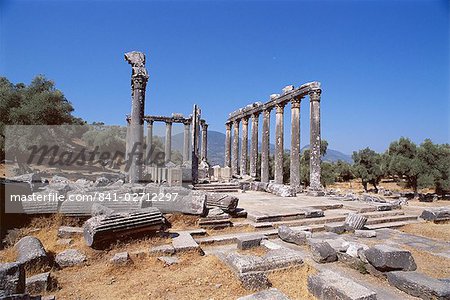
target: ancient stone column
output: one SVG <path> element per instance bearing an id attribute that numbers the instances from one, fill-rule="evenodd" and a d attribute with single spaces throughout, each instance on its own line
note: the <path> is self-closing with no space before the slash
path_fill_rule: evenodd
<path id="1" fill-rule="evenodd" d="M 275 140 L 276 138 L 275 151 L 275 183 L 283 184 L 283 166 L 284 144 L 284 104 L 276 104 L 276 133 Z"/>
<path id="2" fill-rule="evenodd" d="M 189 148 L 190 140 L 189 142 L 190 134 L 190 123 L 186 123 L 188 122 L 184 123 L 184 130 L 183 149 L 183 163 L 188 161 L 189 159 Z"/>
<path id="3" fill-rule="evenodd" d="M 166 122 L 166 128 L 165 147 L 165 163 L 168 163 L 171 159 L 171 148 L 172 130 L 172 122 Z"/>
<path id="4" fill-rule="evenodd" d="M 258 131 L 259 113 L 256 113 L 252 114 L 252 131 L 251 142 L 250 163 L 250 175 L 254 178 L 258 177 L 257 176 L 257 170 L 258 148 Z"/>
<path id="5" fill-rule="evenodd" d="M 228 123 L 225 124 L 226 126 L 225 148 L 225 162 L 224 166 L 226 167 L 230 167 L 231 169 L 231 128 L 232 124 L 228 122 Z"/>
<path id="6" fill-rule="evenodd" d="M 152 149 L 153 131 L 153 121 L 151 120 L 147 122 L 147 131 L 146 150 L 146 165 L 151 165 L 151 164 L 153 157 L 152 158 L 153 153 Z"/>
<path id="7" fill-rule="evenodd" d="M 300 109 L 301 97 L 296 97 L 291 102 L 291 140 L 290 163 L 290 186 L 299 190 L 300 186 Z"/>
<path id="8" fill-rule="evenodd" d="M 234 128 L 233 136 L 232 155 L 232 175 L 238 175 L 239 173 L 239 124 L 240 120 L 237 120 L 233 122 L 233 130 Z"/>
<path id="9" fill-rule="evenodd" d="M 202 144 L 201 156 L 202 160 L 207 161 L 207 132 L 208 124 L 204 123 L 203 125 L 202 123 Z"/>
<path id="10" fill-rule="evenodd" d="M 247 170 L 248 150 L 248 124 L 249 118 L 245 116 L 242 120 L 242 140 L 241 151 L 240 174 L 243 175 L 248 175 Z"/>
<path id="11" fill-rule="evenodd" d="M 271 109 L 266 109 L 263 113 L 262 137 L 261 154 L 261 182 L 265 182 L 268 183 L 269 181 L 269 162 L 270 144 L 269 139 L 270 141 L 270 113 Z"/>
<path id="12" fill-rule="evenodd" d="M 128 171 L 128 178 L 131 183 L 140 181 L 142 177 L 143 157 L 143 130 L 145 94 L 146 85 L 149 77 L 145 65 L 145 55 L 140 52 L 133 51 L 125 54 L 125 59 L 132 67 L 131 83 L 132 93 L 132 108 L 131 110 L 129 138 L 128 156 L 129 163 L 127 163 Z"/>
<path id="13" fill-rule="evenodd" d="M 191 124 L 192 124 L 192 164 L 191 171 L 192 169 L 192 181 L 193 185 L 198 183 L 198 178 L 199 156 L 199 133 L 201 113 L 200 109 L 196 104 L 195 106 L 194 104 Z"/>
<path id="14" fill-rule="evenodd" d="M 320 120 L 320 101 L 321 89 L 314 89 L 309 92 L 310 100 L 310 190 L 320 190 L 321 188 L 320 178 L 321 172 L 321 165 L 320 167 L 321 158 L 320 147 L 321 143 Z"/>

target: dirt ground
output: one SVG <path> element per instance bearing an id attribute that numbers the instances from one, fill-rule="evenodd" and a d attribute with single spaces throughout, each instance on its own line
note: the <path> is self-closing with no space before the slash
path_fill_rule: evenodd
<path id="1" fill-rule="evenodd" d="M 418 223 L 410 224 L 403 226 L 400 230 L 404 232 L 429 238 L 443 241 L 450 242 L 450 223 L 442 224 L 437 224 L 430 222 L 424 223 Z"/>
<path id="2" fill-rule="evenodd" d="M 215 256 L 202 256 L 197 253 L 189 253 L 178 255 L 180 261 L 177 265 L 166 266 L 155 257 L 137 257 L 132 255 L 132 263 L 125 266 L 112 266 L 108 260 L 116 253 L 124 251 L 131 253 L 135 251 L 147 252 L 150 247 L 171 242 L 169 238 L 152 238 L 136 240 L 130 242 L 113 245 L 110 249 L 102 251 L 92 249 L 86 246 L 81 236 L 72 238 L 73 242 L 70 246 L 57 244 L 57 229 L 62 225 L 77 225 L 77 220 L 70 220 L 64 219 L 60 216 L 33 219 L 30 225 L 19 230 L 11 240 L 11 245 L 25 235 L 33 235 L 40 239 L 48 252 L 53 255 L 70 248 L 78 249 L 88 257 L 87 266 L 67 268 L 60 270 L 55 268 L 51 270 L 52 277 L 56 279 L 58 288 L 52 291 L 47 292 L 46 295 L 55 295 L 57 299 L 198 299 L 234 299 L 253 293 L 244 289 L 232 271 Z M 314 272 L 307 264 L 300 267 L 271 273 L 269 278 L 274 287 L 278 288 L 293 299 L 313 299 L 306 289 L 306 281 L 309 273 Z M 0 262 L 16 261 L 16 253 L 12 245 L 0 252 Z M 191 227 L 190 219 L 174 216 L 175 225 L 183 227 L 187 225 Z M 264 255 L 267 250 L 256 248 L 246 254 Z M 27 270 L 27 277 L 36 274 L 44 270 Z"/>

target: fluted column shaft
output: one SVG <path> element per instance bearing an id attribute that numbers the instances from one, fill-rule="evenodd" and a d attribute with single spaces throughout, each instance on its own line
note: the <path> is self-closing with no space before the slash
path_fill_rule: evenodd
<path id="1" fill-rule="evenodd" d="M 321 188 L 320 178 L 321 174 L 321 165 L 320 167 L 321 157 L 320 149 L 321 141 L 320 116 L 320 100 L 321 90 L 317 89 L 313 90 L 309 93 L 310 99 L 310 189 L 315 190 L 320 190 Z"/>
<path id="2" fill-rule="evenodd" d="M 166 122 L 166 128 L 165 147 L 165 161 L 166 163 L 170 161 L 171 159 L 171 147 L 172 129 L 172 123 L 170 122 Z"/>
<path id="3" fill-rule="evenodd" d="M 248 117 L 244 117 L 242 120 L 242 140 L 241 151 L 240 174 L 242 175 L 246 175 L 248 174 L 247 170 L 248 150 L 248 121 L 249 121 Z"/>
<path id="4" fill-rule="evenodd" d="M 298 189 L 300 188 L 300 108 L 301 98 L 296 98 L 291 101 L 291 139 L 290 162 L 290 183 L 291 187 Z"/>
<path id="5" fill-rule="evenodd" d="M 258 148 L 258 129 L 259 117 L 259 113 L 256 113 L 252 115 L 252 129 L 251 142 L 250 163 L 250 175 L 254 178 L 258 177 L 257 176 L 257 170 Z"/>
<path id="6" fill-rule="evenodd" d="M 226 128 L 225 147 L 225 167 L 230 167 L 231 169 L 231 123 L 226 123 Z"/>
<path id="7" fill-rule="evenodd" d="M 270 139 L 270 109 L 263 111 L 262 139 L 261 150 L 261 182 L 265 182 L 268 183 L 269 181 L 269 167 Z"/>
<path id="8" fill-rule="evenodd" d="M 233 136 L 232 155 L 232 174 L 234 175 L 238 175 L 239 173 L 239 120 L 233 122 Z"/>
<path id="9" fill-rule="evenodd" d="M 202 125 L 202 149 L 201 154 L 202 160 L 207 161 L 207 130 L 208 126 L 206 123 Z"/>
<path id="10" fill-rule="evenodd" d="M 152 157 L 152 150 L 153 132 L 153 121 L 148 121 L 147 124 L 147 129 L 146 148 L 146 165 L 151 165 Z"/>
<path id="11" fill-rule="evenodd" d="M 185 123 L 184 126 L 183 146 L 183 162 L 187 162 L 189 160 L 189 156 L 190 148 L 189 150 L 190 140 L 190 125 L 189 123 Z"/>
<path id="12" fill-rule="evenodd" d="M 282 184 L 283 182 L 283 166 L 284 144 L 284 104 L 278 104 L 276 107 L 276 133 L 275 156 L 275 183 Z"/>

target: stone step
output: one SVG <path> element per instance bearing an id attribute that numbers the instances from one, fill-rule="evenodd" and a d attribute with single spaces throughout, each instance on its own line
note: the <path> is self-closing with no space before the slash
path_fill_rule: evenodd
<path id="1" fill-rule="evenodd" d="M 371 218 L 378 218 L 387 217 L 404 215 L 405 214 L 403 211 L 399 210 L 394 210 L 392 211 L 379 211 L 364 213 L 362 213 L 362 215 L 370 219 Z"/>
<path id="2" fill-rule="evenodd" d="M 298 220 L 293 220 L 273 222 L 268 222 L 256 223 L 250 224 L 253 226 L 257 229 L 266 228 L 277 228 L 282 225 L 291 226 L 305 226 L 312 225 L 329 223 L 345 221 L 346 216 L 345 215 L 343 216 L 335 216 L 327 217 L 327 216 L 319 218 L 305 218 Z"/>
<path id="3" fill-rule="evenodd" d="M 225 193 L 235 193 L 239 192 L 239 189 L 227 188 L 204 188 L 200 189 L 194 189 L 197 190 L 205 192 Z"/>
<path id="4" fill-rule="evenodd" d="M 417 220 L 417 215 L 401 215 L 397 216 L 392 216 L 376 218 L 371 218 L 367 220 L 366 225 L 373 225 L 387 223 L 397 222 L 406 221 Z"/>
<path id="5" fill-rule="evenodd" d="M 399 228 L 406 225 L 419 222 L 420 221 L 414 220 L 410 220 L 412 221 L 405 221 L 389 222 L 376 224 L 370 225 L 366 225 L 365 228 L 371 230 L 373 230 L 385 228 Z"/>
<path id="6" fill-rule="evenodd" d="M 204 237 L 195 238 L 195 240 L 198 244 L 203 245 L 210 245 L 214 244 L 215 245 L 220 244 L 220 245 L 236 243 L 237 241 L 235 240 L 239 237 L 242 237 L 255 235 L 255 232 L 244 232 L 242 233 L 236 233 L 221 235 L 219 235 Z M 275 229 L 271 229 L 273 230 L 260 231 L 259 230 L 257 234 L 261 234 L 267 237 L 268 238 L 276 238 L 278 235 L 278 231 Z"/>

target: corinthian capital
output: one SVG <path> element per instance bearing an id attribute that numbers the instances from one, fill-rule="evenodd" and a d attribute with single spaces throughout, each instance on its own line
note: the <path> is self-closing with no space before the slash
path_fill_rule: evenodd
<path id="1" fill-rule="evenodd" d="M 131 74 L 133 89 L 145 89 L 145 87 L 149 77 L 148 73 L 145 67 L 145 54 L 141 52 L 134 51 L 125 53 L 124 57 L 127 62 L 132 66 L 132 76 Z"/>
<path id="2" fill-rule="evenodd" d="M 320 101 L 321 89 L 314 89 L 310 91 L 309 90 L 309 94 L 308 92 L 310 99 L 310 101 Z"/>

